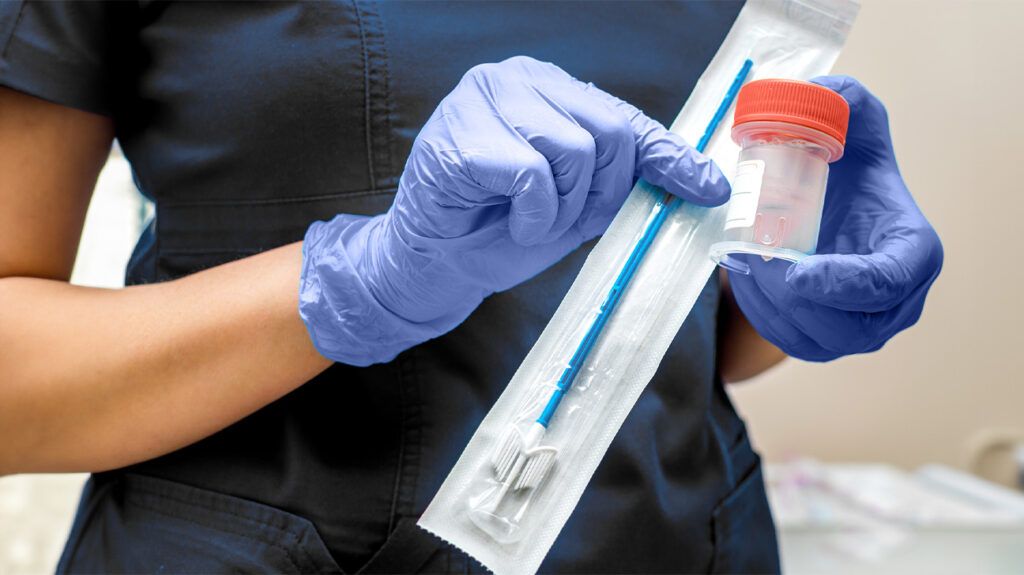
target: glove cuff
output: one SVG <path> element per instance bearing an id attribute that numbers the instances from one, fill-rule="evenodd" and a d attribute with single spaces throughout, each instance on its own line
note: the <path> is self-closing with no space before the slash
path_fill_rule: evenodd
<path id="1" fill-rule="evenodd" d="M 385 216 L 366 217 L 343 214 L 328 222 L 314 222 L 307 231 L 303 246 L 303 259 L 299 290 L 299 313 L 305 324 L 315 347 L 323 356 L 338 362 L 361 367 L 389 361 L 406 349 L 443 333 L 448 330 L 434 322 L 411 322 L 393 313 L 378 301 L 369 287 L 371 278 L 364 277 L 366 266 L 360 265 L 367 251 L 375 248 L 375 229 L 386 223 Z"/>

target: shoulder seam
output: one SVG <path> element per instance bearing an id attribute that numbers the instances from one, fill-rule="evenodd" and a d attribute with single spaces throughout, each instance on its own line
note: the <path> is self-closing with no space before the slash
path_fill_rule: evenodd
<path id="1" fill-rule="evenodd" d="M 7 54 L 8 49 L 15 32 L 23 16 L 26 2 L 25 0 L 18 0 L 17 9 L 17 14 L 9 30 L 5 32 L 2 49 L 0 49 L 0 59 L 5 59 Z"/>

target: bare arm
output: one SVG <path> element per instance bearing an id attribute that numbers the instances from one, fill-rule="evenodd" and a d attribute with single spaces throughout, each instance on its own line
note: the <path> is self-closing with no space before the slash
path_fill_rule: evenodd
<path id="1" fill-rule="evenodd" d="M 729 287 L 728 276 L 723 270 L 719 270 L 722 288 L 722 296 L 719 310 L 718 325 L 718 346 L 717 359 L 719 372 L 726 383 L 734 383 L 754 377 L 782 361 L 787 355 L 760 335 L 747 320 L 738 306 Z"/>
<path id="2" fill-rule="evenodd" d="M 113 131 L 110 120 L 0 88 L 0 356 L 0 474 L 37 471 L 95 471 L 122 466 L 164 454 L 216 432 L 301 385 L 330 364 L 312 346 L 297 311 L 297 287 L 302 251 L 299 242 L 167 283 L 110 290 L 78 287 L 67 284 L 92 188 L 109 150 Z"/>

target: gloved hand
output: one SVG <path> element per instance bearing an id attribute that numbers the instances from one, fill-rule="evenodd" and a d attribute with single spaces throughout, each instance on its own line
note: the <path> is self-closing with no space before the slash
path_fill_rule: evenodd
<path id="1" fill-rule="evenodd" d="M 729 185 L 716 167 L 682 140 L 632 106 L 588 84 L 581 83 L 556 66 L 521 56 L 473 68 L 440 104 L 418 136 L 406 164 L 393 205 L 385 214 L 373 217 L 340 215 L 328 222 L 315 222 L 306 233 L 300 295 L 300 313 L 320 354 L 337 361 L 359 366 L 388 361 L 405 349 L 455 328 L 489 295 L 529 279 L 607 228 L 638 177 L 700 205 L 717 205 L 728 199 Z"/>
<path id="2" fill-rule="evenodd" d="M 826 361 L 850 354 L 876 351 L 897 333 L 915 323 L 922 312 L 928 290 L 940 272 L 944 252 L 936 232 L 921 213 L 902 180 L 894 154 L 885 107 L 862 84 L 846 76 L 818 77 L 813 81 L 840 93 L 850 103 L 850 120 L 844 156 L 830 168 L 817 254 L 808 257 L 796 264 L 747 256 L 742 260 L 751 266 L 750 276 L 730 272 L 729 279 L 737 303 L 758 333 L 791 356 L 814 361 Z"/>

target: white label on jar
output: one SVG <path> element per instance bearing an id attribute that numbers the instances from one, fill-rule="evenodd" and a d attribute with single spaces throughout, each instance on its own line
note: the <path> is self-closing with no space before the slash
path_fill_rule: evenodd
<path id="1" fill-rule="evenodd" d="M 765 161 L 757 159 L 742 162 L 736 165 L 736 174 L 732 187 L 732 191 L 726 218 L 725 230 L 754 226 L 765 167 Z"/>

